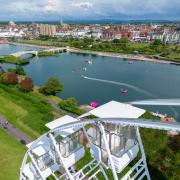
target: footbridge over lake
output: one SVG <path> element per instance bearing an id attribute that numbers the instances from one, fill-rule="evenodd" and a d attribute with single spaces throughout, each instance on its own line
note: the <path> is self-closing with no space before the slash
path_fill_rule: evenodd
<path id="1" fill-rule="evenodd" d="M 37 51 L 34 50 L 30 51 L 21 51 L 14 53 L 10 54 L 13 56 L 18 57 L 25 55 L 28 55 L 29 54 L 33 56 L 38 56 L 38 53 L 41 52 L 49 52 L 60 53 L 67 52 L 68 47 L 67 49 L 67 47 L 63 47 L 59 48 L 54 48 L 48 49 Z"/>

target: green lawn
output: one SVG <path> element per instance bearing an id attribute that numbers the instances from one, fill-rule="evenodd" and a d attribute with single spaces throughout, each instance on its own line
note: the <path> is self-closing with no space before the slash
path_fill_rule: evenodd
<path id="1" fill-rule="evenodd" d="M 19 41 L 20 43 L 29 44 L 37 45 L 48 46 L 52 46 L 63 47 L 67 46 L 67 44 L 63 42 L 49 41 L 51 40 L 46 41 L 38 40 L 35 39 L 31 40 L 25 40 Z"/>
<path id="2" fill-rule="evenodd" d="M 0 129 L 0 152 L 1 156 L 0 161 L 0 179 L 3 180 L 17 180 L 19 177 L 20 165 L 21 167 L 22 160 L 25 153 L 25 147 L 19 142 L 11 136 L 4 131 L 5 130 Z"/>
<path id="3" fill-rule="evenodd" d="M 18 57 L 16 57 L 12 55 L 4 55 L 2 56 L 1 54 L 0 58 L 0 62 L 4 63 L 19 64 L 25 64 L 29 63 L 29 60 L 25 59 L 22 59 Z"/>
<path id="4" fill-rule="evenodd" d="M 180 52 L 179 54 L 177 53 L 175 54 L 171 54 L 167 56 L 168 58 L 177 59 L 175 60 L 180 60 Z"/>
<path id="5" fill-rule="evenodd" d="M 39 57 L 50 56 L 59 56 L 60 54 L 55 52 L 51 52 L 43 51 L 39 51 L 38 54 Z"/>
<path id="6" fill-rule="evenodd" d="M 55 114 L 52 108 L 47 104 L 45 102 L 41 95 L 34 93 L 26 93 L 19 91 L 16 87 L 12 86 L 8 86 L 1 84 L 0 85 L 0 115 L 2 115 L 6 118 L 17 127 L 33 138 L 37 138 L 38 137 L 43 133 L 47 131 L 47 129 L 45 126 L 46 123 L 53 120 L 54 118 L 54 114 Z"/>

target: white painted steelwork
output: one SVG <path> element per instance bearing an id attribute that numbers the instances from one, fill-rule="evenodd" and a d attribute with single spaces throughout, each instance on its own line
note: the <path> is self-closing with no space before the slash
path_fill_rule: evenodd
<path id="1" fill-rule="evenodd" d="M 43 135 L 35 141 L 32 143 L 25 156 L 23 161 L 21 169 L 20 178 L 21 180 L 26 178 L 23 175 L 23 170 L 26 164 L 26 162 L 28 155 L 31 151 L 34 147 L 35 148 L 38 143 L 39 142 L 50 133 L 54 133 L 59 130 L 63 130 L 69 128 L 80 127 L 78 128 L 83 127 L 87 125 L 90 125 L 100 123 L 110 123 L 125 126 L 131 126 L 140 128 L 141 127 L 145 128 L 160 129 L 169 131 L 173 131 L 180 132 L 180 124 L 178 123 L 170 123 L 160 122 L 156 120 L 147 120 L 143 119 L 143 120 L 136 119 L 132 119 L 114 118 L 98 118 L 94 119 L 88 120 L 83 120 L 72 123 L 65 124 L 55 129 L 51 130 L 47 133 Z M 35 170 L 36 168 L 36 176 L 38 173 L 38 178 L 40 179 L 44 179 L 41 177 L 42 175 L 39 171 L 39 170 L 34 163 L 35 163 L 33 159 L 33 163 Z M 144 166 L 146 168 L 144 163 L 143 167 Z"/>

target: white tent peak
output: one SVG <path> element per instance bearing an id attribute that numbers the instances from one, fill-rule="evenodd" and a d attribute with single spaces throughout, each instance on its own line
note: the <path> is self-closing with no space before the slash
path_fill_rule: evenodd
<path id="1" fill-rule="evenodd" d="M 97 117 L 102 118 L 138 118 L 146 112 L 144 109 L 138 108 L 133 106 L 129 104 L 122 103 L 115 101 L 111 101 L 94 109 L 89 112 L 89 114 L 91 114 Z"/>

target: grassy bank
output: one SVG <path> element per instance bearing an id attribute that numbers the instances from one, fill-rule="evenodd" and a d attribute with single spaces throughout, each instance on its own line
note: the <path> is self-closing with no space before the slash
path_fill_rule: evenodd
<path id="1" fill-rule="evenodd" d="M 78 115 L 78 116 L 83 114 L 87 112 L 86 111 L 82 109 L 79 108 L 77 104 L 77 100 L 73 98 L 69 98 L 65 99 L 59 102 L 59 107 L 64 110 L 73 114 Z"/>
<path id="2" fill-rule="evenodd" d="M 61 47 L 65 47 L 67 44 L 68 46 L 68 44 L 64 42 L 53 41 L 47 40 L 49 41 L 45 41 L 33 39 L 34 40 L 24 40 L 18 41 L 19 43 L 30 44 L 34 45 L 47 46 L 52 46 Z"/>
<path id="3" fill-rule="evenodd" d="M 16 64 L 20 65 L 29 63 L 29 60 L 25 59 L 22 59 L 18 57 L 16 57 L 12 55 L 2 55 L 4 56 L 0 56 L 0 62 L 3 63 L 7 63 Z"/>
<path id="4" fill-rule="evenodd" d="M 167 57 L 172 59 L 179 60 L 180 62 L 180 52 L 179 54 L 175 53 L 177 54 L 173 54 L 167 55 Z"/>
<path id="5" fill-rule="evenodd" d="M 55 113 L 52 108 L 46 103 L 43 97 L 39 94 L 32 92 L 26 93 L 22 92 L 14 86 L 9 86 L 1 84 L 0 85 L 0 114 L 4 116 L 6 118 L 18 128 L 20 129 L 28 135 L 33 138 L 37 138 L 38 137 L 43 133 L 47 131 L 47 129 L 45 126 L 46 123 L 53 120 L 54 116 L 58 116 L 56 111 Z"/>
<path id="6" fill-rule="evenodd" d="M 54 52 L 40 51 L 39 50 L 38 55 L 39 57 L 52 56 L 57 56 L 55 57 L 59 56 L 59 53 Z"/>
<path id="7" fill-rule="evenodd" d="M 0 129 L 0 155 L 1 153 L 0 162 L 0 170 L 1 168 L 0 175 L 0 179 L 3 180 L 15 180 L 19 178 L 19 174 L 20 168 L 25 152 L 25 147 L 13 137 L 6 133 L 4 130 Z"/>

